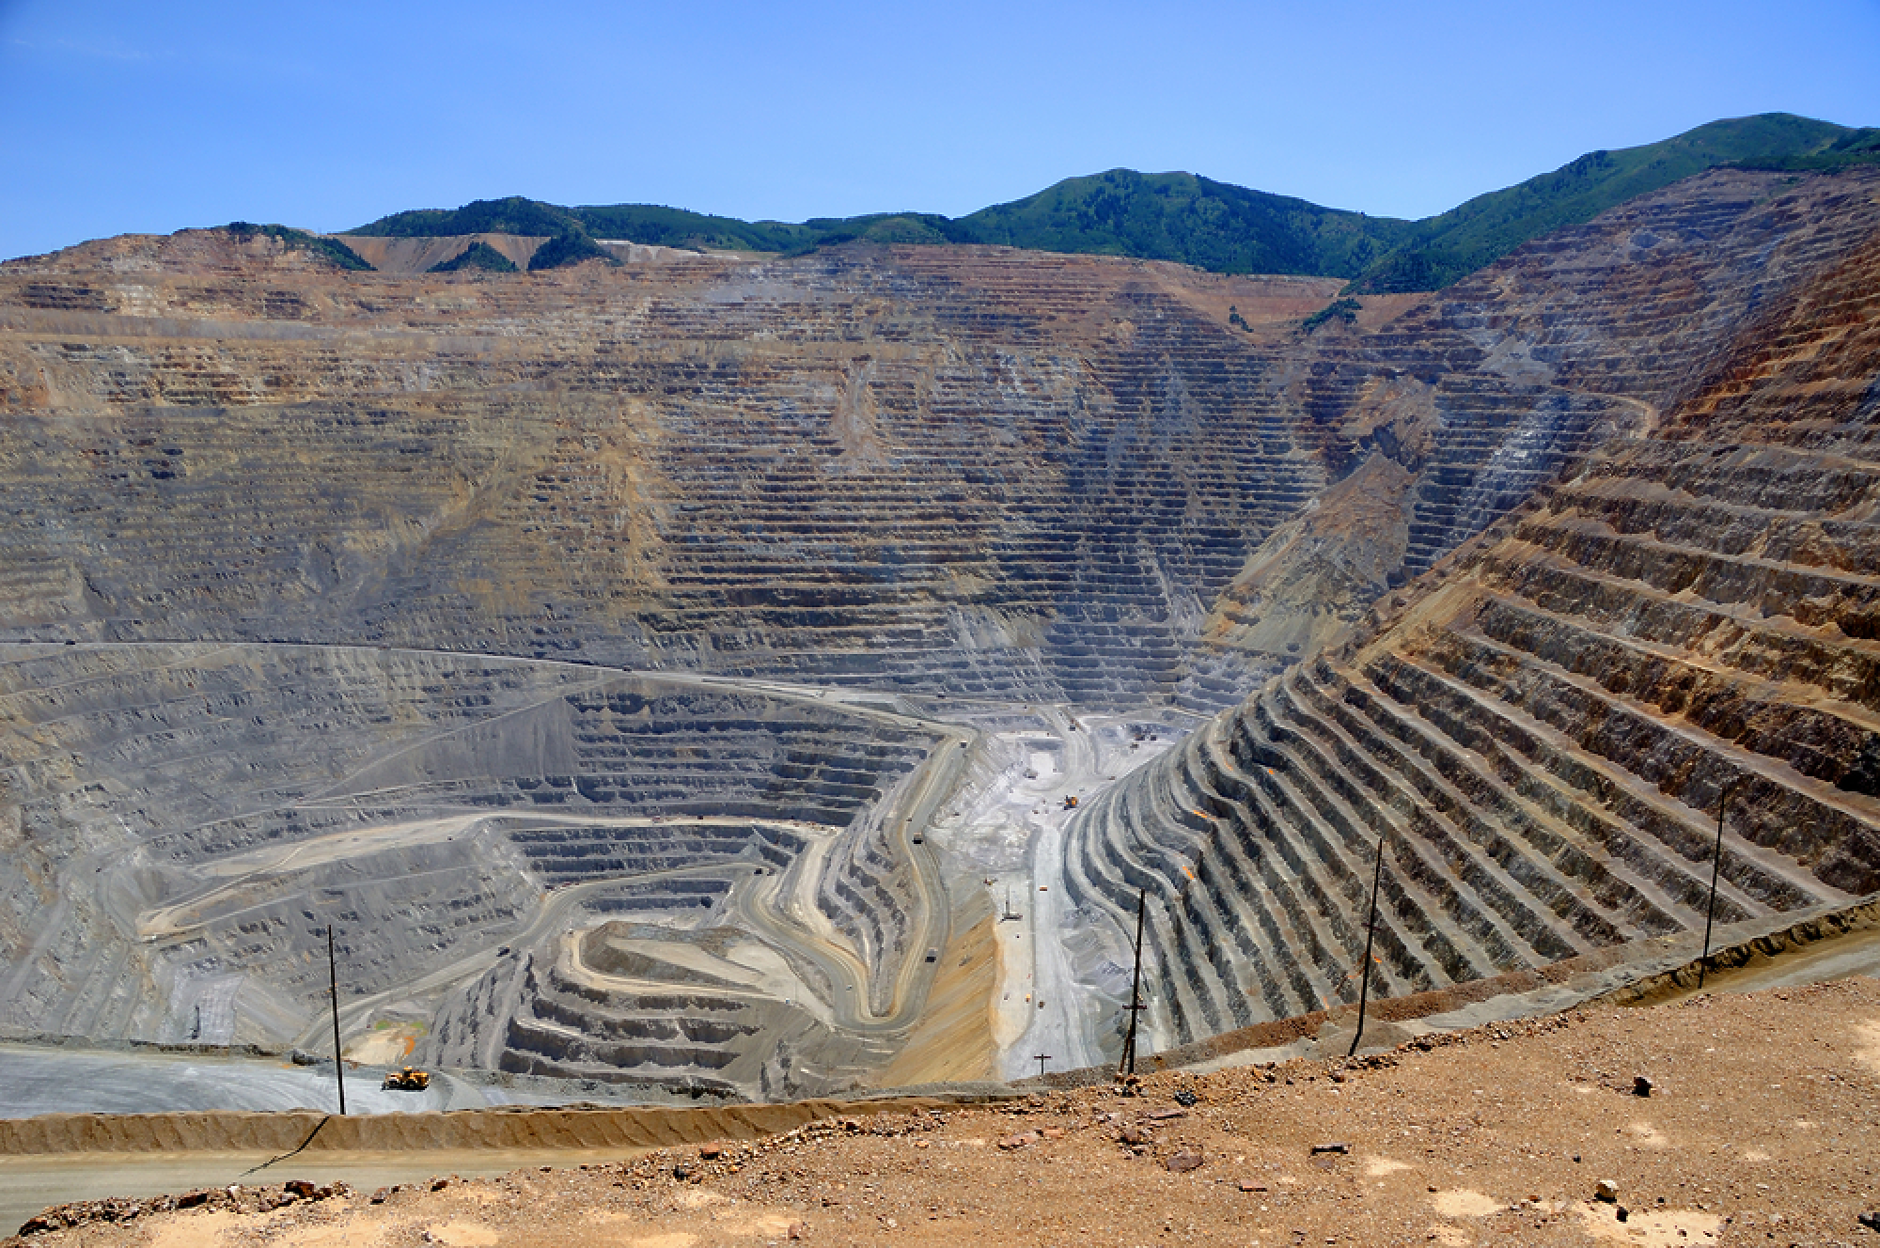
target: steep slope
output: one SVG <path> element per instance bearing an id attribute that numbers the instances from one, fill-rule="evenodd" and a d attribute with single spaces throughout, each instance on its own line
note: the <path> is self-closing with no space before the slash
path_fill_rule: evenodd
<path id="1" fill-rule="evenodd" d="M 1838 183 L 1847 194 L 1812 241 L 1797 231 L 1793 190 L 1765 201 L 1752 285 L 1736 299 L 1751 314 L 1666 354 L 1611 354 L 1555 319 L 1502 338 L 1570 384 L 1675 400 L 1642 438 L 1613 444 L 1406 591 L 1391 596 L 1350 644 L 1292 671 L 1077 819 L 1075 858 L 1085 899 L 1124 922 L 1140 888 L 1149 889 L 1166 1032 L 1185 1037 L 1353 998 L 1374 847 L 1386 841 L 1376 990 L 1390 995 L 1458 983 L 1704 924 L 1718 804 L 1728 798 L 1716 919 L 1727 923 L 1833 904 L 1880 890 L 1880 724 L 1873 683 L 1880 463 L 1872 455 L 1880 407 L 1880 241 L 1872 223 L 1876 181 L 1864 175 Z M 1562 263 L 1585 274 L 1589 239 L 1560 235 L 1483 278 L 1510 294 Z M 1651 200 L 1586 228 L 1636 246 Z M 1693 285 L 1678 265 L 1636 275 L 1673 302 L 1691 297 Z"/>
<path id="2" fill-rule="evenodd" d="M 1184 641 L 1256 543 L 1322 483 L 1323 469 L 1294 447 L 1291 415 L 1264 381 L 1274 352 L 1224 324 L 1226 305 L 1295 318 L 1326 297 L 1325 282 L 1231 281 L 1166 267 L 987 250 L 848 250 L 764 265 L 717 259 L 569 271 L 566 277 L 314 276 L 294 254 L 208 233 L 106 244 L 0 275 L 7 405 L 17 420 L 5 451 L 22 521 L 7 532 L 13 635 L 358 642 L 895 683 L 965 692 L 1140 702 L 1162 696 L 1185 680 Z"/>
<path id="3" fill-rule="evenodd" d="M 1546 243 L 1369 333 L 1294 327 L 1332 288 L 1302 279 L 1226 279 L 1143 262 L 966 248 L 845 248 L 791 260 L 661 259 L 540 276 L 340 274 L 273 240 L 202 233 L 100 244 L 0 271 L 0 395 L 13 418 L 3 462 L 14 509 L 0 618 L 16 637 L 362 642 L 849 681 L 1025 699 L 1225 706 L 1303 649 L 1336 637 L 1372 595 L 1425 567 L 1600 439 L 1649 424 L 1696 362 L 1764 300 L 1870 225 L 1869 178 L 1715 172 Z M 1365 509 L 1303 507 L 1368 464 L 1332 502 L 1361 495 Z"/>
<path id="4" fill-rule="evenodd" d="M 753 1096 L 822 1091 L 863 1082 L 905 1042 L 923 987 L 894 988 L 927 947 L 946 938 L 907 851 L 882 825 L 925 766 L 951 761 L 922 723 L 830 702 L 629 676 L 573 665 L 364 648 L 186 645 L 0 646 L 0 853 L 0 1027 L 9 1032 L 203 1043 L 309 1044 L 324 1028 L 325 929 L 336 928 L 349 1033 L 392 1020 L 424 1034 L 420 1056 L 491 1069 L 597 1078 L 642 1089 Z M 797 930 L 812 915 L 820 939 Z"/>
<path id="5" fill-rule="evenodd" d="M 1787 114 L 1766 114 L 1709 123 L 1669 139 L 1633 148 L 1587 153 L 1555 171 L 1470 200 L 1440 215 L 1416 222 L 1411 239 L 1363 270 L 1355 284 L 1362 292 L 1425 291 L 1444 288 L 1509 253 L 1525 242 L 1564 227 L 1581 224 L 1619 205 L 1720 165 L 1757 169 L 1825 169 L 1880 160 L 1880 130 L 1848 128 Z"/>
<path id="6" fill-rule="evenodd" d="M 1288 380 L 1290 399 L 1310 420 L 1308 436 L 1333 476 L 1347 476 L 1321 506 L 1276 531 L 1221 597 L 1203 637 L 1271 654 L 1339 636 L 1359 605 L 1418 573 L 1606 438 L 1649 431 L 1736 334 L 1751 331 L 1768 300 L 1816 277 L 1873 234 L 1878 173 L 1861 170 L 1834 178 L 1718 170 L 1617 209 L 1589 225 L 1558 231 L 1437 297 L 1426 299 L 1370 334 L 1322 330 Z"/>

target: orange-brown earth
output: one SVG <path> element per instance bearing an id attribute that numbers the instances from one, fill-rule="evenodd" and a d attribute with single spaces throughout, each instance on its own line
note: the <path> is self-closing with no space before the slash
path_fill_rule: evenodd
<path id="1" fill-rule="evenodd" d="M 524 1246 L 574 1243 L 674 1248 L 720 1244 L 1050 1243 L 1807 1245 L 1863 1242 L 1859 1216 L 1880 1206 L 1880 980 L 1864 978 L 1739 996 L 1704 996 L 1649 1009 L 1598 1008 L 1420 1040 L 1374 1058 L 1147 1076 L 1137 1098 L 1109 1086 L 1041 1091 L 1015 1104 L 826 1119 L 768 1139 L 669 1148 L 561 1170 L 534 1167 L 483 1180 L 438 1179 L 377 1193 L 345 1191 L 288 1200 L 277 1177 L 269 1186 L 197 1192 L 186 1210 L 173 1200 L 51 1211 L 14 1245 L 386 1245 Z M 1615 1202 L 1595 1198 L 1600 1179 L 1616 1184 Z"/>

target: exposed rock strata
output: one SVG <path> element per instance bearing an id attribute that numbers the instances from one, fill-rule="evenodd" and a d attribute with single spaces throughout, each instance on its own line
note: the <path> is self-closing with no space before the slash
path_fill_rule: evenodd
<path id="1" fill-rule="evenodd" d="M 1345 626 L 1384 585 L 1417 573 L 1605 437 L 1649 426 L 1705 354 L 1749 326 L 1757 308 L 1872 229 L 1871 178 L 1714 173 L 1547 239 L 1370 333 L 1289 328 L 1333 289 L 1307 279 L 1227 279 L 1160 264 L 979 249 L 853 248 L 760 263 L 710 257 L 498 278 L 322 273 L 307 255 L 212 233 L 108 241 L 0 270 L 0 399 L 12 417 L 2 467 L 14 507 L 0 620 L 17 635 L 119 640 L 198 638 L 377 643 L 902 685 L 980 695 L 1217 706 Z M 1408 531 L 1317 518 L 1305 544 L 1281 527 L 1354 468 L 1393 464 Z M 1227 325 L 1229 303 L 1254 320 L 1251 334 Z"/>
<path id="2" fill-rule="evenodd" d="M 1164 762 L 1115 790 L 1076 822 L 1076 878 L 1086 897 L 1125 922 L 1146 887 L 1168 1032 L 1186 1038 L 1355 998 L 1374 846 L 1388 836 L 1373 991 L 1392 996 L 1548 962 L 1594 948 L 1705 925 L 1717 805 L 1729 795 L 1716 917 L 1722 923 L 1806 909 L 1880 891 L 1880 717 L 1873 679 L 1880 464 L 1870 450 L 1880 406 L 1880 245 L 1870 221 L 1873 187 L 1860 182 L 1817 244 L 1795 236 L 1796 203 L 1780 192 L 1734 234 L 1759 241 L 1765 267 L 1728 332 L 1666 344 L 1656 360 L 1545 350 L 1558 376 L 1667 409 L 1645 438 L 1612 446 L 1472 543 L 1429 579 L 1380 603 L 1359 638 L 1281 677 Z M 1587 263 L 1558 236 L 1478 284 L 1516 290 L 1529 264 Z M 1614 246 L 1655 210 L 1645 203 L 1585 227 Z"/>
<path id="3" fill-rule="evenodd" d="M 1335 282 L 1220 278 L 1160 264 L 979 249 L 843 248 L 785 261 L 666 254 L 537 275 L 340 274 L 271 240 L 211 232 L 114 240 L 0 268 L 0 637 L 0 752 L 0 1022 L 35 1031 L 216 1041 L 296 1037 L 320 999 L 319 931 L 337 924 L 355 1009 L 430 1023 L 423 1058 L 740 1096 L 813 1092 L 867 1079 L 902 1051 L 955 900 L 919 871 L 911 808 L 943 798 L 949 727 L 776 685 L 741 689 L 627 675 L 599 664 L 1039 702 L 1219 708 L 1255 696 L 1088 805 L 1068 836 L 1067 879 L 1089 922 L 1124 921 L 1147 889 L 1164 1035 L 1186 1038 L 1352 998 L 1372 846 L 1389 832 L 1378 990 L 1423 991 L 1693 927 L 1707 904 L 1708 825 L 1721 792 L 1735 793 L 1717 916 L 1729 922 L 1801 910 L 1880 888 L 1880 748 L 1874 745 L 1874 338 L 1880 174 L 1711 173 L 1557 234 L 1402 314 L 1301 331 Z"/>
<path id="4" fill-rule="evenodd" d="M 566 664 L 364 649 L 266 645 L 0 647 L 0 732 L 9 870 L 0 881 L 0 1026 L 19 1032 L 285 1045 L 318 1028 L 325 988 L 324 928 L 335 926 L 347 1008 L 439 1023 L 419 1056 L 490 1054 L 490 1066 L 541 1073 L 628 1068 L 647 1083 L 746 1095 L 849 1086 L 889 1059 L 906 1029 L 862 1046 L 869 1055 L 760 1071 L 761 1054 L 727 1076 L 702 1079 L 788 1033 L 810 1036 L 800 1047 L 858 1046 L 787 998 L 812 999 L 810 987 L 777 989 L 793 952 L 734 904 L 740 891 L 795 879 L 801 855 L 875 863 L 875 877 L 906 897 L 909 868 L 880 837 L 878 808 L 927 758 L 933 741 L 916 727 L 804 700 L 657 681 Z M 732 934 L 753 952 L 732 955 L 731 1008 L 678 965 L 585 968 L 558 943 L 562 930 L 610 922 L 633 922 L 670 941 L 704 930 Z M 802 881 L 836 931 L 869 932 L 868 974 L 892 980 L 917 942 L 915 907 L 825 886 L 843 867 Z M 591 1026 L 572 1041 L 529 1032 L 532 1017 L 566 1028 L 589 1018 L 578 1003 L 619 998 L 609 1028 L 647 1041 L 633 1062 Z M 469 1002 L 515 980 L 528 989 L 479 1014 Z M 446 986 L 490 968 L 456 1005 Z M 805 962 L 798 974 L 825 997 L 832 988 Z"/>

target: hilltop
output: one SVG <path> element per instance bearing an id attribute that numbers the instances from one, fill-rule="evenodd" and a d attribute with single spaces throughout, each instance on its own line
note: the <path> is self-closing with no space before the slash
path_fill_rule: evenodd
<path id="1" fill-rule="evenodd" d="M 1413 239 L 1363 270 L 1356 284 L 1365 291 L 1422 291 L 1446 287 L 1515 250 L 1525 242 L 1564 227 L 1583 224 L 1614 207 L 1710 169 L 1723 166 L 1759 170 L 1822 170 L 1880 161 L 1880 129 L 1850 129 L 1782 113 L 1713 122 L 1661 142 L 1620 150 L 1591 152 L 1550 173 L 1474 198 L 1443 214 L 1417 222 Z"/>
<path id="2" fill-rule="evenodd" d="M 1626 149 L 1588 152 L 1565 166 L 1419 221 L 1364 215 L 1181 172 L 1144 173 L 1122 168 L 1062 181 L 1033 195 L 955 218 L 917 211 L 788 222 L 742 220 L 646 204 L 564 207 L 520 197 L 477 201 L 454 210 L 432 209 L 398 212 L 346 233 L 371 237 L 447 237 L 496 233 L 566 240 L 529 263 L 536 270 L 600 256 L 595 239 L 672 247 L 795 255 L 844 242 L 953 245 L 994 244 L 1023 249 L 1175 261 L 1218 273 L 1326 276 L 1350 280 L 1361 293 L 1413 292 L 1444 288 L 1549 231 L 1585 223 L 1606 210 L 1715 167 L 1814 172 L 1880 160 L 1880 129 L 1853 129 L 1782 113 L 1713 122 L 1664 141 Z"/>

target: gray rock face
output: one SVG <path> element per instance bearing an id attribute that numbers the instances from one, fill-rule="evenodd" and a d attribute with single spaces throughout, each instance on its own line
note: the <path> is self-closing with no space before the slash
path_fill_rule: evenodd
<path id="1" fill-rule="evenodd" d="M 18 1032 L 278 1045 L 322 1039 L 326 927 L 336 927 L 344 1004 L 354 1024 L 386 1017 L 424 1024 L 422 1056 L 489 1052 L 495 1068 L 586 1076 L 594 1063 L 658 1086 L 688 1079 L 721 1095 L 845 1086 L 868 1072 L 869 1059 L 829 1058 L 832 1071 L 719 1073 L 731 1056 L 787 1033 L 828 1034 L 806 1006 L 784 1007 L 794 957 L 814 983 L 814 962 L 739 904 L 796 889 L 804 853 L 836 860 L 802 886 L 837 927 L 867 923 L 881 967 L 895 968 L 913 942 L 919 900 L 898 908 L 844 886 L 854 857 L 899 880 L 910 873 L 882 847 L 878 811 L 926 760 L 931 742 L 913 725 L 817 703 L 522 660 L 317 646 L 0 646 L 11 836 L 0 918 L 8 954 L 0 1022 Z M 686 980 L 684 960 L 646 966 L 598 990 L 571 930 L 609 921 L 638 923 L 651 943 L 716 935 L 721 992 L 660 1003 L 626 988 Z M 602 1001 L 617 995 L 615 1029 L 646 1041 L 635 1060 L 526 1037 L 523 1014 L 563 999 Z M 469 980 L 466 1001 L 511 984 L 502 1013 L 442 1007 L 451 985 Z M 762 1020 L 714 1026 L 717 1013 Z"/>

